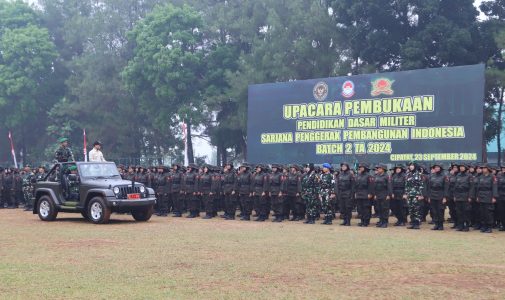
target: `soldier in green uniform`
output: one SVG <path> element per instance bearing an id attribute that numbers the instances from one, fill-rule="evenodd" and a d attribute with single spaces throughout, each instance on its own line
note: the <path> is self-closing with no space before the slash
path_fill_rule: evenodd
<path id="1" fill-rule="evenodd" d="M 66 138 L 61 138 L 57 141 L 60 143 L 60 146 L 55 153 L 55 160 L 58 162 L 70 162 L 75 161 L 71 149 L 68 145 L 68 139 Z"/>
<path id="2" fill-rule="evenodd" d="M 301 197 L 305 202 L 306 208 L 307 220 L 303 223 L 308 224 L 315 224 L 315 219 L 319 213 L 318 206 L 318 183 L 319 179 L 315 171 L 313 164 L 307 164 L 304 170 L 305 172 L 302 178 L 301 183 Z"/>
<path id="3" fill-rule="evenodd" d="M 408 166 L 406 177 L 405 188 L 405 196 L 407 199 L 409 209 L 409 213 L 411 221 L 411 226 L 407 227 L 409 229 L 420 229 L 421 217 L 421 208 L 425 193 L 425 180 L 422 172 L 416 162 L 411 162 Z"/>
<path id="4" fill-rule="evenodd" d="M 327 225 L 331 225 L 333 220 L 334 214 L 331 203 L 331 196 L 335 197 L 335 191 L 334 189 L 335 183 L 333 174 L 331 172 L 331 165 L 328 163 L 324 163 L 322 166 L 322 173 L 319 177 L 318 188 L 319 199 L 321 202 L 321 207 L 322 211 L 325 215 L 324 220 L 322 224 Z"/>
<path id="5" fill-rule="evenodd" d="M 25 172 L 22 178 L 22 188 L 25 205 L 25 211 L 29 211 L 33 210 L 33 183 L 35 180 L 35 176 L 32 172 L 31 167 L 27 164 L 24 168 L 24 172 Z"/>

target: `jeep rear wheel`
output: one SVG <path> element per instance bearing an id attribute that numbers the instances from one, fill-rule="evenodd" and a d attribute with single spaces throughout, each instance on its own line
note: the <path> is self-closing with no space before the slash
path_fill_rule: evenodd
<path id="1" fill-rule="evenodd" d="M 136 221 L 148 221 L 151 217 L 154 211 L 154 209 L 152 205 L 149 206 L 135 209 L 131 212 L 133 217 Z"/>
<path id="2" fill-rule="evenodd" d="M 58 212 L 55 205 L 53 200 L 49 197 L 47 196 L 43 196 L 38 200 L 37 210 L 39 218 L 44 221 L 53 221 L 56 219 Z"/>
<path id="3" fill-rule="evenodd" d="M 104 199 L 100 197 L 94 197 L 89 201 L 87 209 L 87 213 L 88 219 L 92 222 L 96 224 L 104 224 L 109 222 L 111 213 L 111 209 L 106 205 Z"/>

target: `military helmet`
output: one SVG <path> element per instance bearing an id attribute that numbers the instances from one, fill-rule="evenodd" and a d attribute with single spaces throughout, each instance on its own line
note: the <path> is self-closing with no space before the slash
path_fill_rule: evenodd
<path id="1" fill-rule="evenodd" d="M 68 138 L 64 137 L 60 138 L 58 141 L 60 144 L 68 141 Z"/>

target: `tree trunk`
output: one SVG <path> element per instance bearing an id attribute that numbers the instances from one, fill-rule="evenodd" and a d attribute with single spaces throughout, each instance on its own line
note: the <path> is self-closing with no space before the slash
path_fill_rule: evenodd
<path id="1" fill-rule="evenodd" d="M 194 156 L 192 140 L 191 131 L 191 123 L 188 118 L 188 120 L 186 120 L 187 131 L 186 135 L 187 141 L 187 147 L 188 163 L 194 163 Z"/>

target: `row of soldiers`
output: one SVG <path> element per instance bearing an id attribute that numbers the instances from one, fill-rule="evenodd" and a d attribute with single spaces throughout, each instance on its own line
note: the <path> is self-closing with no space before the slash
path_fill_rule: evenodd
<path id="1" fill-rule="evenodd" d="M 32 169 L 30 165 L 26 165 L 23 169 L 11 168 L 5 168 L 0 167 L 0 209 L 9 208 L 17 208 L 22 204 L 26 210 L 33 210 L 33 183 L 37 180 L 41 180 L 44 178 L 46 171 L 45 167 L 34 168 Z"/>
<path id="2" fill-rule="evenodd" d="M 411 161 L 406 166 L 396 165 L 390 170 L 382 164 L 372 167 L 364 163 L 359 164 L 354 171 L 348 163 L 341 163 L 338 169 L 327 163 L 319 167 L 309 163 L 304 166 L 274 164 L 270 166 L 262 164 L 255 165 L 243 164 L 236 170 L 231 163 L 221 168 L 209 165 L 199 166 L 191 164 L 186 167 L 176 164 L 169 168 L 162 166 L 149 168 L 120 166 L 120 171 L 124 179 L 140 182 L 154 189 L 158 197 L 157 214 L 166 217 L 170 211 L 174 217 L 182 217 L 184 212 L 189 212 L 187 218 L 195 218 L 205 211 L 204 219 L 215 218 L 220 210 L 225 212 L 221 217 L 227 220 L 235 220 L 237 211 L 241 220 L 250 221 L 254 211 L 258 221 L 266 221 L 273 211 L 273 222 L 305 220 L 305 224 L 313 224 L 323 216 L 323 224 L 330 225 L 339 211 L 343 226 L 351 226 L 352 212 L 357 208 L 359 226 L 369 226 L 372 217 L 379 217 L 376 227 L 387 228 L 391 215 L 397 219 L 395 226 L 406 226 L 410 229 L 419 229 L 422 222 L 426 222 L 427 215 L 431 215 L 434 230 L 444 230 L 445 210 L 449 208 L 450 220 L 458 231 L 468 231 L 472 228 L 488 233 L 495 227 L 505 231 L 505 167 L 493 168 L 486 164 L 452 164 L 447 171 L 438 162 L 429 167 Z"/>

